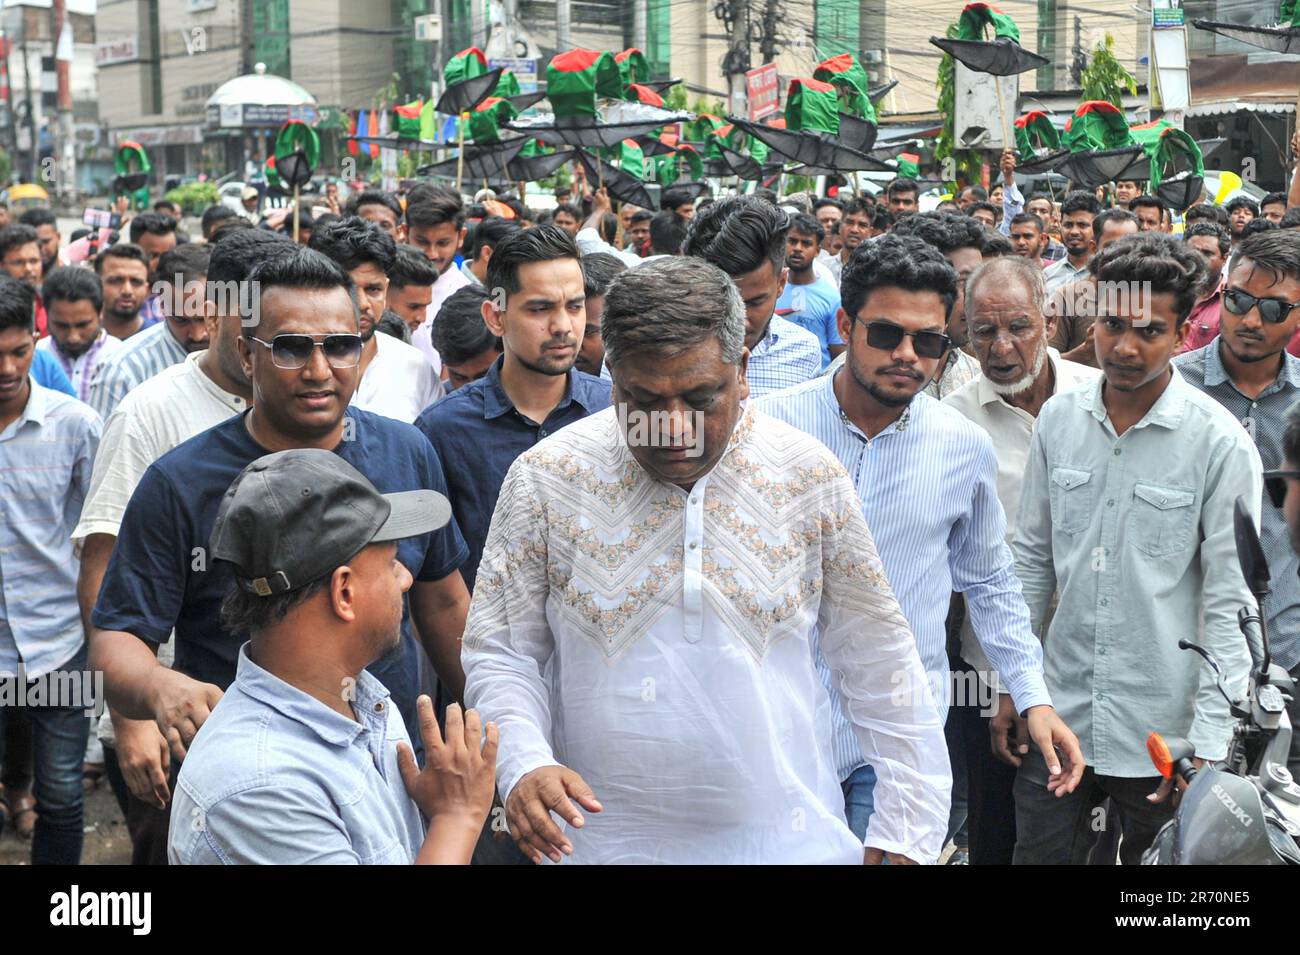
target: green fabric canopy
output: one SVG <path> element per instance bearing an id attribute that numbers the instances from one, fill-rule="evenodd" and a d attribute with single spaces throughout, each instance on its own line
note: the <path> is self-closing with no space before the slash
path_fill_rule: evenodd
<path id="1" fill-rule="evenodd" d="M 1122 111 L 1109 102 L 1102 99 L 1082 102 L 1067 122 L 1063 143 L 1073 152 L 1114 149 L 1136 145 Z"/>
<path id="2" fill-rule="evenodd" d="M 811 78 L 794 78 L 788 89 L 785 116 L 788 130 L 813 130 L 834 134 L 839 131 L 839 106 L 837 89 L 830 84 Z"/>
<path id="3" fill-rule="evenodd" d="M 618 65 L 613 55 L 607 52 L 579 49 L 573 49 L 557 55 L 549 63 L 547 69 L 547 94 L 557 118 L 584 116 L 594 118 L 598 116 L 597 100 L 602 98 L 623 99 L 624 88 Z"/>
<path id="4" fill-rule="evenodd" d="M 467 134 L 476 144 L 493 143 L 501 141 L 501 125 L 517 117 L 517 112 L 510 101 L 499 97 L 489 97 L 470 113 Z"/>
<path id="5" fill-rule="evenodd" d="M 1021 39 L 1019 29 L 1012 18 L 998 9 L 985 2 L 975 2 L 967 5 L 958 19 L 958 39 L 971 40 L 985 40 L 984 30 L 986 26 L 992 26 L 996 37 L 1006 37 L 1018 43 Z"/>
<path id="6" fill-rule="evenodd" d="M 448 85 L 484 74 L 489 72 L 486 57 L 482 50 L 475 47 L 471 47 L 459 52 L 450 59 L 444 68 L 444 83 Z"/>
<path id="7" fill-rule="evenodd" d="M 618 66 L 622 83 L 626 86 L 635 83 L 642 83 L 651 78 L 651 72 L 648 61 L 640 49 L 634 48 L 628 48 L 615 55 L 615 60 Z"/>
<path id="8" fill-rule="evenodd" d="M 1193 138 L 1184 131 L 1162 119 L 1154 122 L 1131 127 L 1131 135 L 1136 142 L 1142 146 L 1150 162 L 1150 187 L 1153 195 L 1159 188 L 1166 175 L 1174 172 L 1174 167 L 1179 158 L 1183 158 L 1194 176 L 1204 176 L 1204 162 L 1202 150 Z"/>
<path id="9" fill-rule="evenodd" d="M 1046 114 L 1041 111 L 1031 111 L 1014 120 L 1016 147 L 1022 158 L 1046 151 L 1053 151 L 1061 148 L 1061 139 L 1059 133 Z"/>
<path id="10" fill-rule="evenodd" d="M 853 54 L 846 52 L 825 60 L 817 65 L 813 75 L 814 79 L 830 83 L 837 88 L 845 100 L 846 111 L 852 114 L 873 122 L 877 121 L 876 111 L 869 94 L 869 81 L 866 73 Z"/>

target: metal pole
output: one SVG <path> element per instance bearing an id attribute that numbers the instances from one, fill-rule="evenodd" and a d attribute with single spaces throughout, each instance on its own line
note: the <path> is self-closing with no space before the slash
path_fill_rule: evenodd
<path id="1" fill-rule="evenodd" d="M 633 9 L 632 45 L 644 52 L 648 42 L 648 0 L 634 0 Z M 638 81 L 643 81 L 649 77 L 637 77 Z M 560 2 L 567 6 L 567 0 L 560 0 Z"/>
<path id="2" fill-rule="evenodd" d="M 66 15 L 65 0 L 53 0 L 52 8 L 54 23 L 58 119 L 56 147 L 58 179 L 57 186 L 58 192 L 65 200 L 70 199 L 76 194 L 75 142 L 73 128 L 73 108 L 70 84 L 70 68 L 73 51 L 73 40 L 71 27 Z M 63 39 L 66 28 L 68 43 L 64 48 Z"/>
<path id="3" fill-rule="evenodd" d="M 571 29 L 571 9 L 569 0 L 556 0 L 556 22 L 557 50 L 563 52 L 572 48 Z"/>
<path id="4" fill-rule="evenodd" d="M 300 202 L 300 186 L 296 182 L 293 188 L 293 198 L 294 202 L 293 219 L 293 239 L 295 243 L 299 242 L 300 234 L 299 204 Z"/>
<path id="5" fill-rule="evenodd" d="M 21 46 L 24 72 L 25 98 L 27 114 L 27 124 L 30 136 L 28 155 L 28 182 L 36 182 L 38 162 L 38 137 L 32 95 L 28 56 L 26 23 L 24 10 Z"/>
<path id="6" fill-rule="evenodd" d="M 470 113 L 466 112 L 461 112 L 458 122 L 458 144 L 457 177 L 456 182 L 458 194 L 460 192 L 463 178 L 464 156 L 464 140 L 465 128 L 468 122 Z"/>

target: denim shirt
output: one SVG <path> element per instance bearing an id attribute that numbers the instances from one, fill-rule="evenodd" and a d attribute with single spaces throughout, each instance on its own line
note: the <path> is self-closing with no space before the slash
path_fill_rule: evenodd
<path id="1" fill-rule="evenodd" d="M 425 838 L 420 813 L 407 794 L 398 768 L 397 742 L 410 742 L 402 720 L 383 685 L 364 670 L 351 690 L 357 721 L 351 720 L 252 662 L 247 642 L 239 651 L 236 678 L 197 735 L 180 770 L 172 805 L 168 855 L 170 864 L 412 864 Z"/>

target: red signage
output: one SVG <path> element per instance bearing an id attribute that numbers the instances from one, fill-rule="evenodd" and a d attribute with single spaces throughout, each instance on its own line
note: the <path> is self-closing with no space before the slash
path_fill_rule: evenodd
<path id="1" fill-rule="evenodd" d="M 746 72 L 746 87 L 749 119 L 758 120 L 779 110 L 779 78 L 776 64 L 766 64 Z"/>

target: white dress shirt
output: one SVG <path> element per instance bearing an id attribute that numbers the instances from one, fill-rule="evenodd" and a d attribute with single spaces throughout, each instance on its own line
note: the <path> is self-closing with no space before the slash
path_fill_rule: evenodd
<path id="1" fill-rule="evenodd" d="M 431 365 L 415 347 L 384 333 L 376 333 L 377 352 L 360 378 L 351 403 L 358 408 L 408 423 L 413 423 L 420 413 L 443 395 L 442 382 L 434 376 Z"/>
<path id="2" fill-rule="evenodd" d="M 842 791 L 831 754 L 831 702 L 814 666 L 813 635 L 815 627 L 859 741 L 880 776 L 865 844 L 927 862 L 936 859 L 945 835 L 951 780 L 940 720 L 908 627 L 891 593 L 852 485 L 830 452 L 811 437 L 751 409 L 744 413 L 720 462 L 689 491 L 655 480 L 634 461 L 613 408 L 570 425 L 516 459 L 505 479 L 481 562 L 462 647 L 467 703 L 499 725 L 498 788 L 506 800 L 523 775 L 559 763 L 582 775 L 604 808 L 568 834 L 575 850 L 570 861 L 588 863 L 862 863 L 862 846 L 846 826 Z"/>

